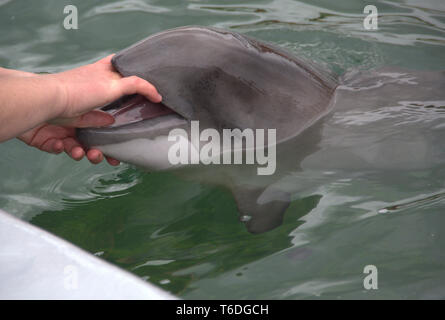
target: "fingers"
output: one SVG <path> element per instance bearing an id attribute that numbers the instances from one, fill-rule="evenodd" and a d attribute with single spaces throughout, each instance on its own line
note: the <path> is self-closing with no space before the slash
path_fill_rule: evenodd
<path id="1" fill-rule="evenodd" d="M 115 121 L 114 117 L 111 115 L 109 113 L 97 110 L 94 110 L 89 112 L 82 115 L 78 118 L 78 122 L 74 124 L 74 127 L 78 128 L 89 127 L 97 127 L 108 126 L 114 123 Z"/>
<path id="2" fill-rule="evenodd" d="M 152 84 L 145 80 L 136 76 L 132 76 L 128 77 L 125 77 L 118 80 L 122 91 L 122 95 L 140 94 L 144 96 L 151 101 L 155 103 L 158 103 L 162 101 L 162 97 L 157 90 Z M 96 62 L 100 64 L 108 65 L 114 70 L 113 66 L 111 64 L 112 57 L 116 54 L 112 54 Z"/>
<path id="3" fill-rule="evenodd" d="M 81 160 L 84 157 L 85 153 L 84 149 L 82 147 L 78 141 L 71 137 L 66 137 L 68 138 L 63 139 L 64 149 L 67 154 L 73 159 L 77 161 Z"/>
<path id="4" fill-rule="evenodd" d="M 34 147 L 47 152 L 56 153 L 60 153 L 60 148 L 63 152 L 63 144 L 62 139 L 68 136 L 74 135 L 74 129 L 67 128 L 46 124 L 35 128 L 28 131 L 24 133 L 20 136 L 18 138 L 27 144 Z"/>
<path id="5" fill-rule="evenodd" d="M 64 145 L 62 139 L 52 138 L 50 139 L 49 139 L 40 146 L 40 150 L 50 153 L 58 154 L 64 151 Z"/>
<path id="6" fill-rule="evenodd" d="M 103 58 L 95 63 L 97 65 L 101 67 L 99 68 L 105 68 L 105 70 L 110 71 L 111 71 L 116 74 L 116 79 L 118 79 L 121 77 L 119 73 L 117 73 L 114 67 L 111 62 L 112 59 L 115 54 L 111 54 Z"/>
<path id="7" fill-rule="evenodd" d="M 104 157 L 104 156 L 100 150 L 96 149 L 90 149 L 87 153 L 87 157 L 90 162 L 94 164 L 97 164 L 103 161 Z M 116 166 L 120 164 L 121 163 L 117 160 L 110 157 L 106 157 L 107 162 L 111 165 L 114 166 Z"/>
<path id="8" fill-rule="evenodd" d="M 115 54 L 111 54 L 97 61 L 96 63 L 103 64 L 110 64 L 112 59 Z"/>
<path id="9" fill-rule="evenodd" d="M 97 110 L 93 110 L 82 115 L 74 118 L 57 118 L 50 121 L 51 124 L 55 124 L 67 127 L 83 128 L 92 127 L 98 127 L 109 126 L 115 122 L 114 117 L 107 113 L 102 111 Z"/>
<path id="10" fill-rule="evenodd" d="M 101 69 L 104 65 L 107 70 L 112 71 L 112 72 L 108 74 L 109 79 L 114 81 L 113 82 L 112 88 L 117 88 L 119 96 L 135 94 L 139 94 L 145 96 L 149 100 L 155 103 L 158 103 L 162 101 L 162 97 L 157 90 L 152 84 L 145 80 L 136 76 L 122 77 L 114 68 L 111 62 L 114 55 L 114 53 L 98 61 L 93 64 L 100 67 Z"/>
<path id="11" fill-rule="evenodd" d="M 87 153 L 87 157 L 90 162 L 94 164 L 97 164 L 103 161 L 104 158 L 103 153 L 96 149 L 89 149 Z"/>
<path id="12" fill-rule="evenodd" d="M 114 166 L 116 166 L 120 164 L 120 161 L 119 161 L 115 159 L 110 157 L 106 157 L 107 162 L 111 165 Z"/>
<path id="13" fill-rule="evenodd" d="M 27 144 L 49 153 L 58 154 L 64 151 L 73 159 L 77 161 L 81 160 L 86 155 L 89 161 L 94 164 L 100 164 L 105 158 L 110 165 L 115 166 L 120 165 L 119 161 L 110 157 L 105 157 L 101 151 L 97 149 L 91 149 L 86 152 L 86 151 L 76 139 L 74 128 L 67 128 L 46 124 L 31 130 L 23 134 L 18 138 Z"/>
<path id="14" fill-rule="evenodd" d="M 77 161 L 81 160 L 84 157 L 85 153 L 84 149 L 81 146 L 75 139 L 71 138 L 64 139 L 65 152 L 72 158 Z M 104 159 L 103 153 L 99 150 L 94 148 L 87 151 L 86 155 L 88 160 L 93 164 L 97 164 L 101 163 Z M 110 165 L 115 166 L 119 165 L 120 163 L 119 161 L 109 157 L 106 157 L 107 161 Z"/>
<path id="15" fill-rule="evenodd" d="M 147 81 L 143 79 L 136 76 L 130 76 L 122 79 L 118 81 L 122 89 L 122 95 L 140 94 L 144 96 L 151 101 L 155 103 L 158 103 L 162 101 L 162 97 L 153 85 Z"/>
<path id="16" fill-rule="evenodd" d="M 69 137 L 63 140 L 64 148 L 65 152 L 73 159 L 77 161 L 80 161 L 85 155 L 85 151 L 78 141 L 73 138 Z M 100 151 L 96 149 L 90 149 L 86 154 L 89 161 L 94 164 L 98 164 L 103 161 L 104 157 L 101 151 Z"/>

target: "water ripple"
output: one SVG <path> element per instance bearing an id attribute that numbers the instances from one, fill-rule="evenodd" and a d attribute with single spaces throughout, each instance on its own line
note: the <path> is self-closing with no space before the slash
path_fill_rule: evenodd
<path id="1" fill-rule="evenodd" d="M 430 123 L 440 121 L 440 119 L 445 119 L 445 101 L 398 101 L 399 105 L 391 106 L 381 107 L 371 111 L 356 110 L 352 110 L 343 114 L 334 116 L 336 123 L 341 124 L 359 126 L 384 120 L 392 119 L 392 124 L 393 126 L 417 123 Z"/>
<path id="2" fill-rule="evenodd" d="M 419 42 L 437 45 L 445 44 L 445 24 L 435 16 L 444 17 L 444 11 L 383 1 L 384 7 L 379 12 L 379 32 L 371 32 L 364 29 L 363 24 L 364 15 L 362 6 L 355 6 L 350 10 L 340 11 L 334 5 L 330 9 L 326 3 L 324 8 L 302 2 L 289 0 L 275 0 L 265 4 L 212 5 L 197 3 L 192 3 L 187 6 L 191 10 L 199 10 L 211 13 L 223 14 L 233 18 L 215 24 L 219 27 L 237 29 L 244 32 L 277 28 L 282 28 L 298 30 L 320 30 L 351 35 L 384 43 L 407 45 L 414 45 Z M 243 22 L 239 23 L 235 17 L 243 17 Z M 410 32 L 399 32 L 402 29 Z M 416 27 L 416 32 L 411 32 Z M 397 9 L 401 12 L 393 12 Z"/>
<path id="3" fill-rule="evenodd" d="M 384 214 L 385 213 L 394 212 L 409 209 L 415 208 L 419 209 L 423 207 L 428 207 L 433 206 L 437 204 L 444 203 L 445 199 L 445 192 L 436 193 L 431 195 L 423 195 L 401 201 L 384 207 L 378 210 L 378 213 Z"/>
<path id="4" fill-rule="evenodd" d="M 160 13 L 170 12 L 169 8 L 151 5 L 143 1 L 139 0 L 122 0 L 124 1 L 119 1 L 98 6 L 96 6 L 87 12 L 85 13 L 85 17 L 91 17 L 103 14 L 115 13 L 135 11 L 137 12 Z"/>

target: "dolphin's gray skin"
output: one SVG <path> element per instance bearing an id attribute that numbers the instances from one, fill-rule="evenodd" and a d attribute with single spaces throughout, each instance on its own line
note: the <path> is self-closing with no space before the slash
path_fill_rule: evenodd
<path id="1" fill-rule="evenodd" d="M 391 68 L 363 71 L 352 70 L 340 78 L 341 86 L 328 74 L 280 49 L 231 32 L 201 27 L 186 27 L 159 33 L 117 54 L 113 61 L 115 68 L 124 75 L 138 75 L 154 83 L 164 97 L 163 104 L 153 104 L 139 96 L 125 97 L 104 108 L 115 116 L 116 124 L 108 128 L 80 130 L 78 138 L 87 146 L 97 147 L 108 155 L 149 170 L 177 169 L 176 173 L 186 178 L 224 186 L 232 191 L 242 220 L 250 232 L 257 233 L 264 232 L 280 225 L 292 197 L 302 197 L 315 194 L 324 195 L 328 186 L 337 186 L 352 179 L 360 179 L 365 175 L 364 183 L 387 185 L 411 173 L 422 176 L 425 168 L 443 169 L 445 129 L 445 72 L 414 71 Z M 256 165 L 192 165 L 178 168 L 169 164 L 167 155 L 170 144 L 166 137 L 172 128 L 182 128 L 189 132 L 191 120 L 201 120 L 202 127 L 227 128 L 276 128 L 278 140 L 276 147 L 276 172 L 270 176 L 258 176 Z M 368 180 L 371 173 L 376 181 Z"/>
<path id="2" fill-rule="evenodd" d="M 182 128 L 190 132 L 190 120 L 199 120 L 200 128 L 231 129 L 276 129 L 278 150 L 277 158 L 290 159 L 291 167 L 298 167 L 298 159 L 304 157 L 311 148 L 303 149 L 289 142 L 313 124 L 330 110 L 337 82 L 333 76 L 281 49 L 237 33 L 206 27 L 191 26 L 169 30 L 153 35 L 118 53 L 112 59 L 113 66 L 124 76 L 136 75 L 154 84 L 163 97 L 162 104 L 153 104 L 139 96 L 124 97 L 103 109 L 116 116 L 116 124 L 107 128 L 94 128 L 79 130 L 78 137 L 84 145 L 101 149 L 107 155 L 149 170 L 173 169 L 167 159 L 168 148 L 173 144 L 167 141 L 167 135 L 173 128 Z M 289 194 L 273 188 L 266 189 L 271 182 L 271 177 L 258 177 L 251 166 L 225 165 L 221 166 L 183 168 L 182 172 L 192 172 L 190 176 L 229 187 L 234 195 L 242 218 L 250 232 L 264 232 L 281 224 L 283 214 L 289 204 Z M 272 181 L 276 181 L 282 172 L 286 172 L 289 166 L 281 166 L 280 162 Z"/>
<path id="3" fill-rule="evenodd" d="M 124 76 L 136 75 L 154 84 L 163 97 L 163 104 L 187 120 L 199 120 L 202 126 L 215 128 L 277 128 L 277 143 L 296 136 L 329 111 L 330 104 L 337 82 L 329 73 L 321 71 L 282 49 L 233 32 L 205 27 L 190 26 L 169 30 L 151 36 L 116 54 L 112 60 L 113 66 Z M 101 137 L 101 142 L 118 142 L 124 132 L 124 128 L 114 131 L 106 141 Z"/>
<path id="4" fill-rule="evenodd" d="M 112 61 L 115 68 L 124 76 L 136 75 L 147 80 L 155 85 L 163 96 L 163 104 L 187 119 L 198 120 L 204 125 L 214 128 L 276 128 L 278 142 L 291 138 L 297 135 L 327 112 L 337 82 L 325 72 L 321 72 L 286 51 L 233 32 L 201 27 L 185 27 L 158 33 L 116 54 Z"/>

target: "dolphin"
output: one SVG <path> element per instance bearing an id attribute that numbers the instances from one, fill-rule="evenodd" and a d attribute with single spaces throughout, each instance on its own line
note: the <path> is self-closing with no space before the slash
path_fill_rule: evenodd
<path id="1" fill-rule="evenodd" d="M 199 26 L 187 26 L 164 31 L 153 35 L 117 53 L 112 60 L 113 67 L 123 76 L 138 76 L 152 83 L 164 97 L 162 103 L 156 104 L 139 95 L 125 96 L 101 109 L 114 115 L 116 122 L 109 127 L 78 129 L 77 136 L 84 146 L 97 148 L 107 155 L 149 171 L 172 170 L 186 177 L 224 186 L 232 190 L 241 218 L 251 233 L 261 233 L 280 225 L 291 200 L 289 193 L 274 187 L 274 183 L 292 168 L 298 167 L 298 163 L 317 148 L 317 121 L 327 114 L 332 108 L 338 81 L 331 73 L 276 46 L 231 31 Z M 270 176 L 259 176 L 251 165 L 196 165 L 180 166 L 172 164 L 168 159 L 169 150 L 175 142 L 168 138 L 170 131 L 179 128 L 190 134 L 193 121 L 199 121 L 200 130 L 214 128 L 220 132 L 225 129 L 275 129 L 276 137 L 274 144 L 278 161 L 276 171 Z M 194 145 L 186 135 L 183 142 L 190 148 L 200 149 L 202 145 Z M 296 144 L 295 139 L 306 134 L 307 139 L 300 138 Z M 247 150 L 243 144 L 241 152 Z"/>

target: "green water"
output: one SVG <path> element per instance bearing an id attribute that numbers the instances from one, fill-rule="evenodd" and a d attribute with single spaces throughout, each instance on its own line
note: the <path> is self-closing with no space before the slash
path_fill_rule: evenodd
<path id="1" fill-rule="evenodd" d="M 49 231 L 183 298 L 338 298 L 445 298 L 445 168 L 439 165 L 424 165 L 422 169 L 399 172 L 362 172 L 359 179 L 342 179 L 327 182 L 314 192 L 300 197 L 296 194 L 282 226 L 261 235 L 250 235 L 238 220 L 236 205 L 230 193 L 224 189 L 181 179 L 170 173 L 145 173 L 124 164 L 116 168 L 105 165 L 92 166 L 87 161 L 75 162 L 64 155 L 52 156 L 29 148 L 17 140 L 0 144 L 0 208 Z M 36 72 L 57 72 L 93 61 L 127 46 L 153 33 L 173 27 L 195 24 L 227 28 L 278 44 L 299 55 L 313 60 L 339 74 L 356 67 L 368 69 L 388 65 L 418 70 L 445 70 L 445 3 L 440 0 L 369 1 L 343 0 L 294 1 L 290 0 L 220 1 L 149 0 L 121 1 L 19 1 L 0 0 L 0 66 Z M 377 6 L 380 15 L 378 32 L 363 29 L 363 7 L 371 2 Z M 79 30 L 63 29 L 63 7 L 68 4 L 75 4 L 79 11 Z M 363 286 L 365 265 L 375 265 L 378 269 L 378 289 L 367 291 Z M 436 148 L 442 150 L 445 145 L 438 143 Z"/>

